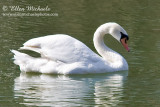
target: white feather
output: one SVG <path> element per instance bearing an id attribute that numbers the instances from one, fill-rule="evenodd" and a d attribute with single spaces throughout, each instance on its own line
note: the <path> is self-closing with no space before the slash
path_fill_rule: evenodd
<path id="1" fill-rule="evenodd" d="M 21 71 L 28 72 L 52 73 L 65 74 L 80 74 L 93 73 L 97 73 L 112 72 L 122 70 L 128 70 L 128 65 L 124 58 L 121 55 L 105 46 L 103 42 L 103 36 L 111 31 L 113 27 L 114 29 L 115 23 L 106 23 L 98 28 L 94 35 L 94 43 L 95 47 L 99 53 L 102 57 L 101 57 L 95 53 L 84 44 L 78 40 L 70 36 L 62 34 L 51 35 L 32 39 L 26 42 L 23 47 L 20 48 L 20 50 L 29 50 L 34 51 L 42 55 L 41 56 L 40 58 L 35 58 L 23 53 L 14 50 L 10 51 L 14 53 L 14 63 L 20 66 Z M 115 39 L 116 38 L 120 38 L 118 34 L 117 36 L 116 34 L 116 30 L 114 30 L 114 35 L 112 35 L 112 36 L 116 35 Z M 121 28 L 118 24 L 116 24 L 116 28 L 118 25 L 118 29 L 122 29 Z M 124 33 L 123 29 L 122 30 Z"/>

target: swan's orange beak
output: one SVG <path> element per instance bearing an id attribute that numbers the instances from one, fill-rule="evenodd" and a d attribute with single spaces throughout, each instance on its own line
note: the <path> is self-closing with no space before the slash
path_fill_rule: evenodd
<path id="1" fill-rule="evenodd" d="M 129 52 L 130 50 L 127 43 L 127 38 L 124 38 L 120 40 L 125 49 Z"/>

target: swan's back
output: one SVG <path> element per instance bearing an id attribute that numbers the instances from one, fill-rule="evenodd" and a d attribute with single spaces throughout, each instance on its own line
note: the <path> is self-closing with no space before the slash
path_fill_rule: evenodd
<path id="1" fill-rule="evenodd" d="M 97 61 L 95 60 L 99 57 L 95 53 L 84 44 L 78 40 L 70 36 L 61 34 L 56 34 L 58 35 L 52 35 L 36 38 L 30 40 L 23 44 L 25 46 L 20 49 L 25 49 L 34 51 L 40 53 L 42 57 L 52 60 L 56 61 L 60 61 L 66 63 L 82 62 L 87 61 Z"/>

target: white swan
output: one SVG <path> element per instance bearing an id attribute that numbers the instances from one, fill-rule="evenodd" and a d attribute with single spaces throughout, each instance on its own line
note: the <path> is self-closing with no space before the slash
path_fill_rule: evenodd
<path id="1" fill-rule="evenodd" d="M 128 37 L 128 36 L 126 32 L 120 25 L 116 23 L 111 22 L 102 25 L 98 28 L 94 34 L 94 38 L 93 39 L 95 48 L 102 57 L 101 57 L 95 53 L 89 48 L 84 44 L 78 40 L 70 36 L 62 34 L 51 35 L 32 39 L 25 42 L 23 47 L 20 48 L 20 50 L 29 50 L 34 51 L 40 54 L 42 56 L 39 58 L 35 58 L 28 55 L 24 53 L 19 52 L 15 50 L 11 50 L 14 54 L 14 63 L 20 66 L 20 70 L 26 72 L 35 72 L 46 73 L 67 74 L 76 74 L 97 73 L 101 73 L 119 71 L 124 70 L 128 70 L 128 65 L 126 61 L 121 55 L 107 47 L 104 43 L 103 38 L 105 34 L 110 34 L 121 43 L 125 47 L 128 52 L 129 50 L 127 43 Z"/>

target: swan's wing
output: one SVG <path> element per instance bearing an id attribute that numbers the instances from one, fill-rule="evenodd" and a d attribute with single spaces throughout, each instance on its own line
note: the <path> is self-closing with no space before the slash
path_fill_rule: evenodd
<path id="1" fill-rule="evenodd" d="M 55 35 L 51 35 L 43 37 L 35 38 L 30 40 L 23 44 L 25 45 L 19 49 L 22 49 L 29 50 L 37 52 L 41 54 L 41 56 L 51 60 L 60 61 L 64 62 L 65 63 L 70 63 L 80 61 L 98 61 L 99 57 L 97 54 L 96 54 L 84 44 L 78 40 L 74 38 L 67 35 L 59 34 Z"/>

